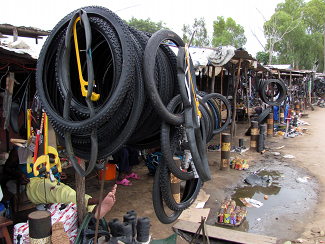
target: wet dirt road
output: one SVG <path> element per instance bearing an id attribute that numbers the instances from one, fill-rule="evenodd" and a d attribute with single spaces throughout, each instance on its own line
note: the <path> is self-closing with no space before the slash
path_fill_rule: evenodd
<path id="1" fill-rule="evenodd" d="M 280 244 L 286 241 L 303 241 L 303 243 L 318 243 L 325 240 L 321 231 L 325 229 L 325 205 L 323 197 L 323 190 L 325 183 L 324 151 L 325 143 L 325 132 L 322 128 L 325 120 L 325 109 L 317 107 L 315 111 L 308 110 L 309 116 L 303 119 L 312 125 L 300 127 L 309 129 L 304 135 L 293 138 L 285 139 L 281 137 L 266 138 L 266 146 L 270 149 L 263 154 L 248 151 L 239 156 L 248 160 L 250 167 L 248 171 L 231 170 L 227 172 L 219 170 L 220 162 L 219 152 L 208 152 L 209 162 L 213 180 L 205 183 L 202 189 L 208 194 L 210 194 L 210 198 L 205 206 L 211 209 L 207 223 L 213 225 L 217 219 L 217 212 L 224 198 L 233 196 L 234 200 L 238 197 L 250 197 L 260 201 L 265 204 L 259 209 L 248 209 L 247 219 L 237 230 L 277 237 Z M 148 175 L 148 170 L 142 161 L 133 171 L 141 175 L 141 180 L 132 180 L 133 186 L 118 186 L 116 197 L 116 203 L 111 210 L 104 218 L 108 221 L 116 217 L 123 221 L 123 216 L 129 210 L 136 210 L 139 216 L 149 217 L 151 222 L 150 233 L 154 239 L 163 239 L 174 233 L 172 229 L 173 224 L 165 225 L 160 223 L 154 212 L 151 200 L 153 177 Z M 261 175 L 271 175 L 273 180 L 271 187 L 252 187 L 243 182 L 249 174 L 257 172 Z M 249 147 L 250 138 L 243 135 L 248 127 L 247 123 L 238 125 L 238 130 L 233 144 L 238 146 L 238 138 L 244 138 L 244 146 Z M 86 193 L 98 198 L 97 180 L 93 179 L 86 180 Z M 105 182 L 105 193 L 109 191 L 115 182 L 113 180 Z M 308 177 L 308 183 L 297 183 L 298 177 Z M 294 155 L 294 159 L 287 159 L 282 156 L 287 154 Z M 220 138 L 216 137 L 210 144 L 218 144 Z M 187 243 L 179 237 L 177 243 Z M 269 195 L 268 201 L 264 200 L 264 195 Z M 285 146 L 281 149 L 273 149 L 281 146 Z M 280 152 L 278 156 L 272 152 Z M 232 157 L 239 154 L 232 153 Z"/>

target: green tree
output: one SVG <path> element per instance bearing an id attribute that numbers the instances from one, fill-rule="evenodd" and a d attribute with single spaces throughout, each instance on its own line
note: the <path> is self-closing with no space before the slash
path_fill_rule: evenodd
<path id="1" fill-rule="evenodd" d="M 229 45 L 231 45 L 237 48 L 241 48 L 246 44 L 247 40 L 247 39 L 244 33 L 244 28 L 240 24 L 236 24 L 236 22 L 230 17 L 229 16 L 225 22 L 225 20 L 223 16 L 218 16 L 216 21 L 213 22 L 213 30 L 212 46 L 215 47 Z"/>
<path id="2" fill-rule="evenodd" d="M 304 10 L 304 20 L 306 27 L 306 31 L 308 38 L 308 52 L 307 56 L 309 61 L 313 67 L 316 62 L 320 63 L 319 64 L 320 70 L 321 71 L 325 72 L 325 65 L 324 58 L 325 52 L 324 48 L 325 42 L 324 44 L 325 24 L 325 2 L 322 0 L 311 0 L 305 5 Z"/>
<path id="3" fill-rule="evenodd" d="M 285 2 L 277 5 L 275 12 L 269 20 L 264 23 L 264 33 L 267 40 L 266 50 L 271 54 L 276 51 L 278 58 L 278 62 L 282 64 L 291 64 L 293 68 L 304 69 L 313 69 L 316 62 L 320 65 L 321 69 L 323 69 L 324 59 L 324 32 L 325 10 L 325 2 L 322 0 L 312 0 L 306 3 L 302 0 L 286 0 Z M 269 64 L 273 63 L 272 60 L 273 55 L 270 55 Z"/>
<path id="4" fill-rule="evenodd" d="M 257 51 L 256 58 L 261 64 L 266 65 L 268 63 L 269 59 L 269 54 L 268 52 L 260 51 L 258 53 Z"/>
<path id="5" fill-rule="evenodd" d="M 207 31 L 205 24 L 205 19 L 203 18 L 199 19 L 195 18 L 192 27 L 190 25 L 186 25 L 184 24 L 182 29 L 183 33 L 183 40 L 184 42 L 189 44 L 191 40 L 192 36 L 193 36 L 193 40 L 192 40 L 191 45 L 201 47 L 207 47 L 210 45 L 210 41 L 208 36 Z M 194 33 L 194 37 L 193 34 L 193 32 Z"/>
<path id="6" fill-rule="evenodd" d="M 267 44 L 266 48 L 269 53 L 269 64 L 272 64 L 273 51 L 283 51 L 285 52 L 284 48 L 288 48 L 288 52 L 292 50 L 296 45 L 293 43 L 301 40 L 295 40 L 289 37 L 302 35 L 304 34 L 300 31 L 304 28 L 300 28 L 298 34 L 296 29 L 302 22 L 302 14 L 303 0 L 286 0 L 286 3 L 281 3 L 277 5 L 276 12 L 272 15 L 270 20 L 264 23 L 264 34 L 267 40 Z"/>
<path id="7" fill-rule="evenodd" d="M 155 22 L 151 21 L 151 19 L 149 18 L 145 20 L 141 19 L 137 19 L 132 16 L 132 18 L 128 21 L 123 20 L 131 26 L 135 28 L 144 32 L 152 33 L 152 34 L 161 29 L 170 29 L 166 27 L 166 23 L 162 22 L 163 21 Z"/>

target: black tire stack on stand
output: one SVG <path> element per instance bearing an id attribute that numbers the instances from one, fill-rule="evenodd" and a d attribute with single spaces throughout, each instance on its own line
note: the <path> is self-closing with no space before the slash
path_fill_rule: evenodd
<path id="1" fill-rule="evenodd" d="M 260 80 L 258 85 L 258 89 L 259 95 L 262 101 L 270 106 L 263 110 L 261 114 L 257 117 L 255 121 L 258 121 L 259 126 L 265 123 L 266 123 L 268 114 L 273 111 L 272 108 L 274 106 L 281 106 L 282 102 L 285 110 L 288 96 L 287 95 L 287 88 L 284 81 L 280 78 L 281 79 L 269 79 L 265 81 Z M 245 135 L 250 135 L 250 126 L 249 128 L 246 132 Z M 273 90 L 273 95 L 272 93 Z"/>
<path id="2" fill-rule="evenodd" d="M 168 223 L 175 221 L 182 211 L 193 203 L 203 182 L 211 179 L 205 149 L 206 142 L 210 141 L 214 135 L 223 131 L 230 122 L 230 104 L 222 95 L 200 93 L 198 111 L 195 102 L 196 83 L 193 65 L 190 58 L 186 63 L 184 43 L 176 34 L 168 30 L 161 30 L 152 35 L 129 26 L 113 12 L 103 7 L 89 6 L 72 12 L 62 19 L 54 28 L 44 43 L 38 60 L 36 76 L 37 90 L 43 106 L 60 142 L 64 143 L 75 170 L 83 177 L 97 167 L 96 161 L 111 155 L 124 145 L 140 149 L 147 149 L 162 145 L 163 156 L 156 173 L 153 188 L 153 201 L 156 214 L 161 222 Z M 186 182 L 180 203 L 175 202 L 170 189 L 170 173 Z M 82 75 L 88 83 L 87 97 L 82 97 L 74 40 L 75 35 L 78 42 Z M 186 171 L 174 166 L 173 155 L 183 156 L 188 149 L 191 153 L 192 162 Z M 184 80 L 186 76 L 189 82 L 189 73 L 184 72 L 189 65 L 194 84 L 186 90 Z M 90 161 L 86 171 L 80 169 L 76 157 Z M 221 124 L 221 108 L 227 109 L 227 119 Z M 169 48 L 170 42 L 179 47 L 178 56 Z M 101 95 L 97 101 L 91 101 L 92 92 Z M 76 24 L 76 36 L 73 31 L 74 22 L 79 16 L 81 20 Z M 166 213 L 163 201 L 172 211 L 171 215 Z M 202 114 L 201 118 L 198 117 L 198 112 Z"/>

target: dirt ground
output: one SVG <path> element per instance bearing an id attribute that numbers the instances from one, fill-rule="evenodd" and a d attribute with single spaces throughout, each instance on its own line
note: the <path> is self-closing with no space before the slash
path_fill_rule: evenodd
<path id="1" fill-rule="evenodd" d="M 235 170 L 225 171 L 220 171 L 220 152 L 207 152 L 212 176 L 212 180 L 205 183 L 202 190 L 211 195 L 205 206 L 211 209 L 207 222 L 210 226 L 215 224 L 217 217 L 217 212 L 223 199 L 237 194 L 245 194 L 240 190 L 247 186 L 243 180 L 250 174 L 256 172 L 266 172 L 270 174 L 277 172 L 273 176 L 273 185 L 277 188 L 276 192 L 268 192 L 266 188 L 257 188 L 252 190 L 260 194 L 254 196 L 265 204 L 258 211 L 248 209 L 248 222 L 242 225 L 238 230 L 263 235 L 272 236 L 278 238 L 278 244 L 287 241 L 293 241 L 307 243 L 322 243 L 325 239 L 324 235 L 325 227 L 325 207 L 323 190 L 325 183 L 325 168 L 323 164 L 325 141 L 325 131 L 322 127 L 325 120 L 325 108 L 315 107 L 316 111 L 306 110 L 309 116 L 301 119 L 310 123 L 310 126 L 300 126 L 300 128 L 307 128 L 307 132 L 294 138 L 283 139 L 283 137 L 266 138 L 266 144 L 267 150 L 264 154 L 248 151 L 242 154 L 232 153 L 231 157 L 239 156 L 248 160 L 250 167 L 248 171 L 239 171 Z M 141 180 L 132 180 L 132 186 L 118 186 L 116 194 L 116 202 L 112 209 L 106 214 L 105 219 L 108 221 L 114 218 L 118 218 L 123 222 L 123 216 L 129 210 L 135 210 L 139 217 L 149 217 L 151 225 L 150 232 L 153 239 L 163 239 L 173 234 L 172 224 L 166 225 L 160 223 L 155 214 L 152 203 L 152 194 L 153 176 L 148 175 L 148 170 L 143 161 L 133 171 L 141 176 Z M 94 197 L 99 197 L 99 182 L 95 173 L 86 177 L 86 193 Z M 248 127 L 248 122 L 238 122 L 236 136 L 233 141 L 234 145 L 238 146 L 238 138 L 244 138 L 244 146 L 249 147 L 250 137 L 243 135 Z M 108 193 L 115 182 L 111 180 L 105 181 L 104 194 Z M 74 187 L 74 173 L 72 168 L 68 170 L 69 184 Z M 299 183 L 295 180 L 299 177 L 308 177 L 308 183 Z M 217 136 L 209 144 L 220 144 L 219 137 Z M 294 159 L 287 159 L 282 156 L 287 154 L 294 155 Z M 177 243 L 187 243 L 179 235 Z M 269 200 L 264 200 L 264 195 L 269 195 Z M 279 152 L 281 155 L 274 155 L 273 152 Z M 273 149 L 281 146 L 285 146 L 280 149 Z M 19 216 L 24 216 L 22 211 Z"/>

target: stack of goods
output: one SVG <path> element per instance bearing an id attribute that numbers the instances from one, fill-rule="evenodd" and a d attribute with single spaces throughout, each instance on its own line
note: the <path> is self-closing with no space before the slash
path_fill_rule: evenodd
<path id="1" fill-rule="evenodd" d="M 218 219 L 216 223 L 221 224 L 234 226 L 238 226 L 241 224 L 247 213 L 246 207 L 244 207 L 236 206 L 236 202 L 230 198 L 226 198 L 222 204 L 218 213 Z"/>
<path id="2" fill-rule="evenodd" d="M 77 235 L 78 231 L 77 220 L 78 222 L 77 209 L 77 205 L 71 202 L 71 203 L 67 205 L 63 204 L 57 203 L 51 205 L 48 210 L 51 214 L 51 221 L 52 225 L 57 222 L 63 222 L 64 231 L 69 235 L 70 243 L 73 243 Z M 17 223 L 14 227 L 13 239 L 14 243 L 19 243 L 30 244 L 29 237 L 29 227 L 28 223 Z"/>
<path id="3" fill-rule="evenodd" d="M 123 216 L 123 223 L 117 218 L 110 220 L 108 224 L 112 238 L 110 239 L 110 243 L 122 242 L 126 244 L 133 243 L 146 243 L 150 241 L 150 219 L 147 217 L 141 217 L 137 218 L 137 212 L 133 210 L 129 210 L 127 214 Z"/>
<path id="4" fill-rule="evenodd" d="M 247 170 L 249 167 L 249 163 L 248 165 L 247 160 L 241 159 L 238 157 L 234 158 L 236 159 L 231 160 L 231 165 L 230 165 L 232 169 L 241 170 Z"/>

